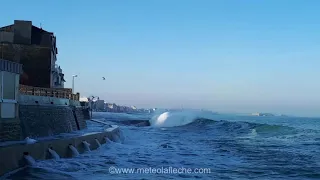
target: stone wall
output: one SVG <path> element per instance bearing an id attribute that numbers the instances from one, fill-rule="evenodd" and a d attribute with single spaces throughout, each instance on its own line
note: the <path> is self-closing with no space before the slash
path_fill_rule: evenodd
<path id="1" fill-rule="evenodd" d="M 20 109 L 19 113 L 21 124 L 23 137 L 38 137 L 54 135 L 62 133 L 66 133 L 78 130 L 76 121 L 75 120 L 72 107 L 66 106 L 51 106 L 29 105 L 20 105 Z"/>
<path id="2" fill-rule="evenodd" d="M 0 124 L 0 142 L 5 141 L 11 141 L 20 140 L 21 134 L 20 121 L 17 119 L 13 120 L 11 119 L 9 120 L 1 119 Z"/>
<path id="3" fill-rule="evenodd" d="M 66 133 L 74 131 L 81 130 L 87 128 L 86 122 L 89 111 L 81 107 L 69 106 L 47 105 L 31 104 L 19 104 L 19 118 L 11 119 L 0 119 L 0 142 L 5 141 L 12 141 L 21 140 L 27 137 L 40 137 L 56 135 L 62 133 Z"/>

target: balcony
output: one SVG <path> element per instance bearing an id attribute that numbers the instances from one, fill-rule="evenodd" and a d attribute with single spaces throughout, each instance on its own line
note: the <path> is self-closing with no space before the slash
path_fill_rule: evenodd
<path id="1" fill-rule="evenodd" d="M 71 88 L 49 88 L 35 87 L 23 85 L 20 84 L 20 88 L 19 90 L 20 94 L 27 95 L 41 96 L 50 97 L 62 98 L 67 99 L 79 101 L 80 95 L 79 93 L 73 94 Z"/>

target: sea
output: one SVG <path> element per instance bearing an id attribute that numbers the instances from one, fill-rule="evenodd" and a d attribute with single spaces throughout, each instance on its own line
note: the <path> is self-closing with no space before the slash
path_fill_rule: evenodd
<path id="1" fill-rule="evenodd" d="M 159 111 L 152 113 L 142 113 L 132 114 L 97 112 L 93 114 L 93 118 L 120 126 L 121 136 L 117 139 L 102 145 L 99 149 L 79 155 L 78 157 L 65 159 L 37 161 L 35 165 L 12 172 L 2 177 L 2 179 L 52 179 L 60 180 L 64 179 L 71 180 L 119 180 L 140 180 L 199 179 L 240 179 L 259 179 L 263 180 L 288 179 L 293 180 L 320 179 L 320 118 L 278 116 L 268 117 L 216 113 L 204 111 L 191 110 Z M 91 129 L 100 128 L 100 124 L 88 120 L 88 125 Z"/>

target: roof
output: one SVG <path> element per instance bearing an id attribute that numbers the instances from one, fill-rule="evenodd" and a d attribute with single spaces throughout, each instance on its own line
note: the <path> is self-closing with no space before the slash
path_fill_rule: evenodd
<path id="1" fill-rule="evenodd" d="M 48 33 L 52 34 L 54 33 L 44 30 L 43 29 L 36 26 L 32 25 L 32 31 L 37 31 L 41 33 Z"/>
<path id="2" fill-rule="evenodd" d="M 53 35 L 53 33 L 51 32 L 49 32 L 43 29 L 33 25 L 31 27 L 31 44 L 37 44 L 37 45 L 41 44 L 42 39 L 44 34 L 48 34 Z M 14 24 L 11 24 L 11 25 L 0 27 L 0 31 L 10 32 L 14 32 Z M 24 22 L 28 22 L 32 24 L 32 22 L 30 21 L 26 21 Z"/>
<path id="3" fill-rule="evenodd" d="M 41 44 L 42 38 L 43 38 L 42 35 L 45 34 L 54 34 L 50 32 L 49 32 L 35 26 L 32 26 L 31 35 L 31 44 Z"/>
<path id="4" fill-rule="evenodd" d="M 6 26 L 0 27 L 0 31 L 11 32 L 13 31 L 13 23 L 12 25 L 8 25 Z"/>
<path id="5" fill-rule="evenodd" d="M 40 27 L 39 27 L 32 25 L 32 31 L 38 32 L 41 33 L 48 33 L 52 34 L 54 33 L 45 30 Z M 10 24 L 12 25 L 9 25 L 1 27 L 0 28 L 1 31 L 5 31 L 12 32 L 13 30 L 14 24 Z M 32 21 L 28 21 L 31 22 L 32 24 Z M 25 20 L 20 20 L 23 21 Z M 28 22 L 27 20 L 26 22 Z"/>

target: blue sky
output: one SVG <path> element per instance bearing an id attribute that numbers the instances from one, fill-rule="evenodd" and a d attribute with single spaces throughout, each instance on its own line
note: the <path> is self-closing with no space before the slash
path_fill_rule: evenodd
<path id="1" fill-rule="evenodd" d="M 39 26 L 40 22 L 43 28 L 56 34 L 59 52 L 58 63 L 64 70 L 67 82 L 66 86 L 71 87 L 72 74 L 79 75 L 75 82 L 75 90 L 84 95 L 97 95 L 110 102 L 136 105 L 140 107 L 174 107 L 203 108 L 220 111 L 235 112 L 253 112 L 258 111 L 313 116 L 319 115 L 320 109 L 320 55 L 320 11 L 319 13 L 320 1 L 314 0 L 267 0 L 263 1 L 249 0 L 134 0 L 83 1 L 79 0 L 57 1 L 24 1 L 12 0 L 1 4 L 0 26 L 12 24 L 14 19 L 32 20 L 34 25 Z M 103 76 L 107 77 L 105 81 L 101 81 Z"/>

